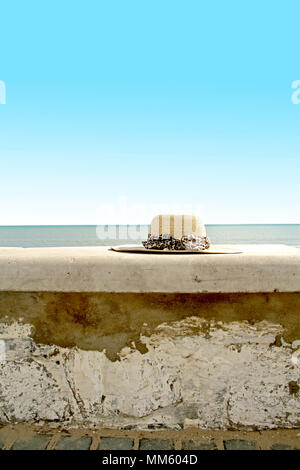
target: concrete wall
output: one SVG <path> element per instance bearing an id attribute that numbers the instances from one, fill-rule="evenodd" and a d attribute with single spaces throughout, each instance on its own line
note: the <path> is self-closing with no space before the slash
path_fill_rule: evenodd
<path id="1" fill-rule="evenodd" d="M 175 293 L 202 293 L 263 292 L 300 292 L 300 249 L 282 245 L 243 245 L 227 247 L 239 252 L 235 254 L 164 254 L 118 253 L 105 247 L 55 248 L 0 248 L 0 291 L 71 292 L 125 292 L 150 293 L 154 292 Z M 217 250 L 223 250 L 223 246 L 213 246 Z"/>
<path id="2" fill-rule="evenodd" d="M 128 255 L 116 254 L 110 271 L 106 259 L 104 271 L 101 259 L 95 262 L 102 277 L 93 280 L 94 266 L 84 257 L 66 261 L 65 254 L 52 265 L 51 252 L 47 263 L 47 248 L 40 259 L 10 251 L 0 260 L 0 423 L 50 423 L 67 426 L 101 426 L 120 429 L 186 428 L 243 430 L 255 429 L 298 428 L 300 423 L 300 325 L 299 258 L 297 249 L 270 251 L 259 261 L 259 250 L 240 256 L 241 266 L 225 255 L 171 256 L 173 260 L 187 259 L 187 267 L 182 260 L 178 264 L 166 255 L 141 255 L 140 261 L 128 261 Z M 236 278 L 238 270 L 253 270 L 248 280 L 248 290 L 258 285 L 254 275 L 273 271 L 269 267 L 276 265 L 276 271 L 264 284 L 261 291 L 239 292 L 246 280 Z M 116 273 L 118 258 L 122 274 L 127 264 L 127 277 L 119 280 L 119 292 L 86 291 L 87 287 L 97 285 L 108 286 L 109 273 Z M 140 280 L 135 292 L 132 282 L 127 282 L 130 273 L 136 276 L 136 264 L 146 259 L 139 268 L 146 286 L 142 294 Z M 200 280 L 210 276 L 209 293 L 194 292 L 193 274 Z M 60 291 L 44 292 L 47 279 L 52 286 L 57 280 L 50 280 L 57 263 Z M 74 277 L 77 292 L 67 291 L 70 281 L 62 282 L 62 269 L 67 269 Z M 190 278 L 190 292 L 172 292 L 172 279 L 176 280 L 175 286 L 181 286 L 182 275 L 184 284 Z M 153 290 L 159 284 L 155 264 L 159 271 L 165 266 L 164 280 L 161 293 Z M 232 293 L 219 293 L 231 274 Z M 78 292 L 79 281 L 74 272 L 80 275 L 83 292 Z M 26 286 L 36 286 L 34 291 L 26 290 Z M 169 259 L 164 266 L 162 259 Z M 13 274 L 16 282 L 13 289 Z"/>

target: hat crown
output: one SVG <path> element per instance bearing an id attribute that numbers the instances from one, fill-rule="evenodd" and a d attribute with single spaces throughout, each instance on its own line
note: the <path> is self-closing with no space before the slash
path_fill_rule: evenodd
<path id="1" fill-rule="evenodd" d="M 175 238 L 181 239 L 182 236 L 188 235 L 192 233 L 199 237 L 206 237 L 206 229 L 201 217 L 193 215 L 189 215 L 181 214 L 177 215 L 169 214 L 162 214 L 155 216 L 152 220 L 150 228 L 150 235 L 157 236 L 164 234 L 169 234 Z"/>

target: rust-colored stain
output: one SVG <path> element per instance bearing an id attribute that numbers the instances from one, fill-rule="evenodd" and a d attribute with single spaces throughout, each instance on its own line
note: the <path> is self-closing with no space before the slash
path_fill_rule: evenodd
<path id="1" fill-rule="evenodd" d="M 289 385 L 289 393 L 292 395 L 298 396 L 298 393 L 300 388 L 297 382 L 295 381 L 290 381 L 288 385 Z"/>
<path id="2" fill-rule="evenodd" d="M 31 323 L 34 328 L 32 336 L 37 343 L 58 345 L 64 347 L 77 347 L 88 350 L 105 350 L 109 358 L 115 360 L 123 347 L 133 343 L 143 353 L 148 350 L 140 340 L 140 334 L 150 335 L 157 326 L 164 322 L 178 321 L 191 316 L 201 317 L 207 320 L 203 328 L 209 329 L 210 320 L 228 322 L 245 320 L 252 323 L 264 320 L 280 324 L 284 327 L 284 339 L 289 342 L 300 338 L 300 293 L 243 294 L 166 294 L 154 293 L 148 294 L 136 293 L 72 293 L 0 292 L 0 321 L 14 321 L 22 318 L 24 323 Z M 279 338 L 274 346 L 279 346 Z M 208 335 L 208 330 L 201 332 Z"/>

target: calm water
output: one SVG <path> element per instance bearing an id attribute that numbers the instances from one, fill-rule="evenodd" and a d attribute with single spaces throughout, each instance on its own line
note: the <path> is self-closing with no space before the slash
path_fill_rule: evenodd
<path id="1" fill-rule="evenodd" d="M 120 226 L 10 226 L 0 226 L 0 246 L 30 247 L 75 246 L 114 245 L 139 242 L 147 238 L 148 229 L 148 225 L 132 226 L 134 225 Z M 256 225 L 206 225 L 208 235 L 212 243 L 223 244 L 253 244 L 257 243 L 262 244 L 277 244 L 300 245 L 300 224 L 284 225 Z"/>

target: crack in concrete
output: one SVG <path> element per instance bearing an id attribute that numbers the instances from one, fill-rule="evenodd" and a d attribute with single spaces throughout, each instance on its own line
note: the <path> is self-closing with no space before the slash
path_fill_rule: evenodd
<path id="1" fill-rule="evenodd" d="M 74 381 L 71 375 L 68 370 L 67 362 L 68 358 L 65 354 L 64 359 L 63 368 L 65 375 L 66 380 L 69 386 L 70 390 L 77 405 L 79 411 L 83 418 L 87 418 L 87 414 L 84 403 L 78 391 L 76 388 Z"/>

